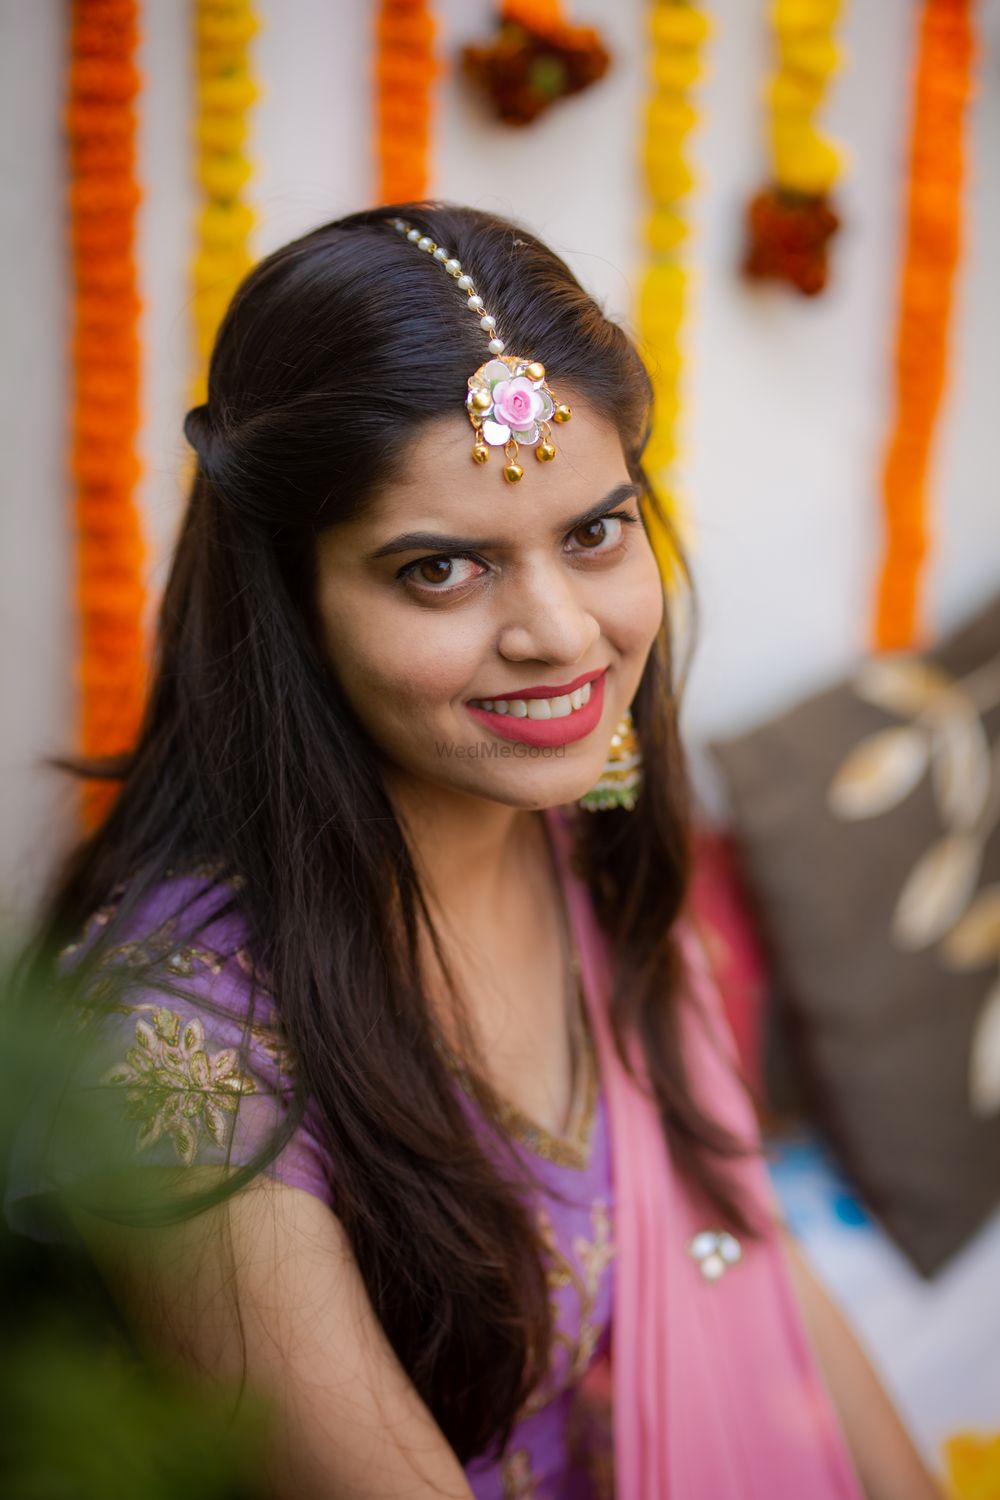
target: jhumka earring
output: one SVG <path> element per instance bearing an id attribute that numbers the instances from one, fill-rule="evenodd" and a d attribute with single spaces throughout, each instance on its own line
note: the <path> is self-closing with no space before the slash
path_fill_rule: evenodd
<path id="1" fill-rule="evenodd" d="M 468 379 L 467 412 L 475 432 L 472 457 L 479 465 L 488 462 L 491 447 L 503 447 L 506 463 L 502 472 L 509 483 L 521 481 L 524 471 L 518 460 L 519 445 L 534 447 L 536 460 L 544 463 L 554 459 L 557 450 L 551 438 L 550 421 L 563 424 L 572 418 L 570 406 L 557 403 L 545 380 L 545 368 L 537 359 L 506 354 L 504 341 L 497 335 L 495 318 L 485 309 L 483 299 L 476 291 L 472 278 L 464 272 L 460 262 L 430 237 L 401 218 L 391 220 L 398 232 L 438 261 L 468 295 L 468 306 L 479 318 L 480 327 L 490 336 L 488 346 L 492 358 L 480 366 Z"/>
<path id="2" fill-rule="evenodd" d="M 628 709 L 612 736 L 607 762 L 598 782 L 577 803 L 585 811 L 601 811 L 620 807 L 630 811 L 634 809 L 642 785 L 642 759 L 630 709 Z"/>

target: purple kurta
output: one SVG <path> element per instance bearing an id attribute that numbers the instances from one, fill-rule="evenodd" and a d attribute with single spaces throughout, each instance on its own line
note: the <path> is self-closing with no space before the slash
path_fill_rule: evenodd
<path id="1" fill-rule="evenodd" d="M 126 939 L 108 959 L 118 965 L 147 959 L 144 944 L 155 928 L 174 944 L 163 965 L 172 982 L 185 988 L 186 999 L 135 989 L 124 1007 L 102 1019 L 87 1067 L 97 1069 L 102 1109 L 112 1112 L 124 1159 L 153 1165 L 216 1164 L 246 1161 L 278 1121 L 290 1094 L 290 1059 L 283 1046 L 272 1002 L 258 990 L 248 1049 L 242 1056 L 252 968 L 237 915 L 204 921 L 220 902 L 204 871 L 166 881 L 133 920 Z M 604 1500 L 613 1496 L 613 1455 L 608 1366 L 612 1296 L 614 1203 L 605 1107 L 589 1024 L 567 1139 L 553 1137 L 508 1105 L 503 1122 L 539 1183 L 531 1199 L 547 1247 L 546 1266 L 557 1331 L 547 1378 L 523 1410 L 501 1461 L 475 1460 L 466 1467 L 469 1483 L 480 1500 Z M 30 1140 L 23 1140 L 14 1161 L 5 1208 L 11 1228 L 45 1239 L 55 1234 L 41 1209 L 40 1196 L 59 1181 L 59 1166 L 49 1158 L 39 1166 Z M 310 1111 L 268 1172 L 336 1207 L 336 1169 L 322 1145 L 314 1111 Z M 91 941 L 112 912 L 108 906 L 95 913 L 80 941 L 63 952 L 66 964 Z M 470 1116 L 488 1134 L 475 1105 L 466 1097 Z"/>

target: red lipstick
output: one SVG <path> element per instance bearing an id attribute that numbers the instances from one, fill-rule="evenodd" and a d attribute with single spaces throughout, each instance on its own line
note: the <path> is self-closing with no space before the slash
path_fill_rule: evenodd
<path id="1" fill-rule="evenodd" d="M 518 688 L 495 694 L 487 693 L 477 695 L 477 701 L 494 701 L 498 698 L 505 699 L 527 699 L 543 697 L 550 698 L 568 694 L 583 686 L 586 682 L 595 682 L 608 668 L 590 670 L 565 685 L 537 685 L 527 688 Z"/>
<path id="2" fill-rule="evenodd" d="M 572 691 L 588 682 L 592 683 L 589 701 L 581 708 L 559 718 L 546 719 L 516 718 L 509 713 L 501 714 L 467 703 L 468 712 L 500 738 L 517 741 L 533 746 L 552 747 L 577 741 L 591 733 L 600 721 L 603 711 L 605 668 L 584 674 L 567 685 L 511 691 L 497 696 L 510 699 L 521 698 L 557 697 Z"/>

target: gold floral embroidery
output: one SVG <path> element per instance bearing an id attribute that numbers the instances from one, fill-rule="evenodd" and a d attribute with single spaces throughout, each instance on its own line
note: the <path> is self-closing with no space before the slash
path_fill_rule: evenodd
<path id="1" fill-rule="evenodd" d="M 512 1101 L 500 1097 L 497 1102 L 497 1118 L 507 1132 L 535 1154 L 558 1165 L 584 1171 L 589 1164 L 595 1128 L 600 1079 L 596 1049 L 583 998 L 579 993 L 583 1045 L 579 1076 L 575 1086 L 567 1135 L 561 1138 L 534 1121 Z M 471 1092 L 469 1069 L 440 1037 L 435 1039 L 434 1045 L 446 1064 L 467 1091 Z"/>
<path id="2" fill-rule="evenodd" d="M 196 1016 L 183 1023 L 180 1014 L 159 1006 L 153 1012 L 151 1023 L 140 1017 L 135 1024 L 135 1045 L 128 1050 L 125 1061 L 114 1065 L 103 1075 L 103 1082 L 127 1088 L 127 1117 L 140 1121 L 136 1150 L 145 1150 L 165 1135 L 170 1136 L 179 1157 L 188 1166 L 194 1162 L 203 1126 L 214 1145 L 224 1147 L 232 1117 L 237 1112 L 239 1096 L 256 1092 L 254 1079 L 240 1072 L 237 1048 L 226 1048 L 210 1055 L 206 1050 L 203 1024 Z"/>
<path id="3" fill-rule="evenodd" d="M 599 1072 L 592 1041 L 588 1030 L 583 1059 L 583 1087 L 572 1112 L 579 1119 L 575 1124 L 571 1121 L 569 1134 L 565 1138 L 557 1136 L 535 1122 L 516 1105 L 506 1100 L 500 1101 L 500 1118 L 506 1130 L 537 1155 L 556 1164 L 583 1171 L 588 1167 L 595 1122 L 599 1080 Z"/>
<path id="4" fill-rule="evenodd" d="M 257 1024 L 250 1027 L 250 1035 L 276 1066 L 281 1075 L 290 1079 L 296 1068 L 296 1060 L 290 1044 L 285 1041 L 280 1026 L 276 1024 Z"/>
<path id="5" fill-rule="evenodd" d="M 575 1287 L 579 1301 L 579 1325 L 575 1334 L 556 1328 L 552 1349 L 565 1348 L 568 1354 L 568 1367 L 557 1383 L 545 1381 L 529 1398 L 522 1411 L 522 1416 L 532 1415 L 579 1381 L 592 1359 L 601 1331 L 595 1322 L 594 1315 L 602 1278 L 615 1253 L 615 1246 L 610 1237 L 610 1214 L 606 1203 L 598 1198 L 591 1207 L 592 1240 L 578 1234 L 571 1244 L 577 1263 L 559 1249 L 549 1215 L 544 1208 L 537 1209 L 537 1222 L 548 1255 L 547 1275 L 554 1318 L 558 1316 L 557 1292 L 568 1284 Z"/>
<path id="6" fill-rule="evenodd" d="M 193 974 L 199 964 L 208 969 L 215 976 L 221 972 L 224 961 L 220 955 L 203 948 L 181 947 L 174 950 L 166 959 L 167 966 L 172 972 L 187 976 Z"/>
<path id="7" fill-rule="evenodd" d="M 529 1449 L 521 1447 L 513 1450 L 501 1463 L 501 1474 L 504 1500 L 545 1500 L 537 1488 L 537 1480 L 534 1474 Z"/>

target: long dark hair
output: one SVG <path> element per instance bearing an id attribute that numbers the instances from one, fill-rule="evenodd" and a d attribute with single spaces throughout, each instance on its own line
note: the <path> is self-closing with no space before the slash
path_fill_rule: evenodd
<path id="1" fill-rule="evenodd" d="M 264 258 L 243 280 L 221 324 L 210 360 L 207 403 L 190 411 L 184 427 L 199 459 L 161 607 L 149 699 L 135 747 L 100 765 L 73 763 L 84 775 L 116 778 L 121 788 L 102 824 L 65 859 L 42 914 L 40 951 L 67 944 L 113 890 L 125 893 L 81 971 L 95 972 L 132 913 L 171 870 L 209 860 L 234 877 L 254 961 L 279 1000 L 282 1027 L 296 1062 L 297 1100 L 276 1140 L 223 1193 L 254 1174 L 294 1128 L 306 1098 L 315 1100 L 336 1178 L 336 1205 L 378 1317 L 407 1373 L 461 1460 L 504 1447 L 519 1410 L 547 1368 L 552 1317 L 538 1236 L 530 1211 L 478 1142 L 458 1101 L 423 988 L 417 945 L 421 922 L 434 932 L 406 842 L 378 769 L 378 758 L 320 651 L 314 584 L 317 534 L 359 512 L 377 487 L 402 471 L 406 430 L 453 410 L 470 371 L 483 361 L 482 333 L 442 269 L 414 250 L 387 221 L 403 216 L 460 259 L 491 308 L 501 309 L 508 346 L 542 359 L 556 389 L 573 387 L 616 423 L 630 475 L 641 487 L 646 521 L 673 533 L 640 461 L 652 410 L 652 382 L 634 346 L 550 249 L 514 221 L 447 202 L 414 202 L 373 208 L 322 226 Z M 647 773 L 641 811 L 579 815 L 575 856 L 615 950 L 616 970 L 612 1017 L 620 1051 L 631 1031 L 639 1033 L 676 1162 L 722 1220 L 746 1235 L 756 1231 L 724 1166 L 739 1146 L 696 1105 L 687 1087 L 673 1003 L 682 968 L 671 930 L 686 896 L 689 871 L 689 789 L 677 729 L 678 684 L 669 610 L 632 706 Z M 115 979 L 102 975 L 102 1004 L 113 1003 Z M 477 1077 L 477 1097 L 495 1103 L 485 1076 Z"/>

